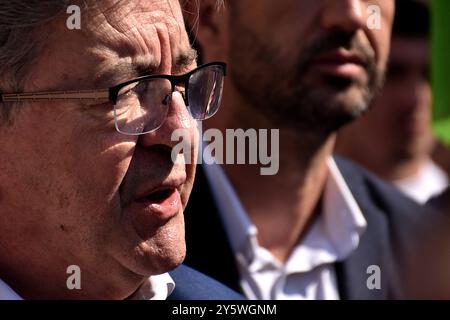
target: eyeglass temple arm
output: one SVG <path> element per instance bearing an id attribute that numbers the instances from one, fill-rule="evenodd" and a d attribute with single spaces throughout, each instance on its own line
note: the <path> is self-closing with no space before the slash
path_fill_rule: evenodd
<path id="1" fill-rule="evenodd" d="M 18 93 L 6 94 L 0 93 L 0 102 L 23 102 L 30 101 L 71 100 L 97 100 L 108 101 L 110 98 L 110 93 L 108 89 L 103 90 L 89 90 L 67 91 L 51 91 L 47 92 L 27 93 Z"/>

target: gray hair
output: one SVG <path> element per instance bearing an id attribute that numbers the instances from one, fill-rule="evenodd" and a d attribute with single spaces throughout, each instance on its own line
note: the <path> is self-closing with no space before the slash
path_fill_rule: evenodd
<path id="1" fill-rule="evenodd" d="M 26 76 L 38 56 L 41 45 L 39 41 L 40 35 L 36 31 L 37 27 L 41 26 L 59 14 L 68 4 L 68 0 L 11 0 L 0 2 L 0 91 L 22 91 Z M 11 105 L 3 104 L 1 107 L 1 117 L 0 121 L 9 120 Z"/>
<path id="2" fill-rule="evenodd" d="M 53 19 L 66 9 L 69 4 L 73 4 L 81 2 L 86 5 L 87 1 L 67 0 L 0 0 L 0 92 L 12 91 L 17 92 L 23 91 L 24 84 L 34 62 L 36 62 L 43 45 L 42 40 L 46 36 L 39 32 L 38 28 Z M 0 124 L 5 122 L 12 123 L 11 115 L 12 104 L 4 104 L 0 105 Z M 223 5 L 225 0 L 216 0 L 217 8 Z M 198 3 L 202 0 L 183 0 L 186 1 L 195 1 Z"/>
<path id="3" fill-rule="evenodd" d="M 11 90 L 19 90 L 23 84 L 22 81 L 37 55 L 39 35 L 34 32 L 37 27 L 44 24 L 56 16 L 65 9 L 69 4 L 69 0 L 2 0 L 0 6 L 0 90 L 7 88 Z M 225 0 L 216 0 L 217 9 L 224 5 Z M 194 0 L 199 3 L 202 0 Z"/>

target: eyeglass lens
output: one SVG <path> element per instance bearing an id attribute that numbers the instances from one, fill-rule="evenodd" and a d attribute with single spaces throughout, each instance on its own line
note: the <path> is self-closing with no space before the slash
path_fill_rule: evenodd
<path id="1" fill-rule="evenodd" d="M 114 107 L 115 123 L 118 131 L 125 134 L 137 135 L 150 132 L 159 128 L 163 123 L 167 115 L 170 106 L 172 93 L 172 84 L 170 80 L 162 78 L 153 78 L 147 80 L 134 82 L 121 89 L 118 95 L 116 103 Z M 223 87 L 223 79 L 224 75 L 223 68 L 218 65 L 211 65 L 206 67 L 200 68 L 193 72 L 189 78 L 187 86 L 187 92 L 183 93 L 187 97 L 188 110 L 192 117 L 197 120 L 204 120 L 209 118 L 215 114 L 219 108 Z"/>

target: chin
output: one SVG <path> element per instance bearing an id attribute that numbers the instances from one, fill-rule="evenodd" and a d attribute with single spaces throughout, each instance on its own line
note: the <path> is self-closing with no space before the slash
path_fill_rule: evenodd
<path id="1" fill-rule="evenodd" d="M 137 265 L 140 269 L 138 273 L 147 276 L 162 274 L 172 270 L 181 264 L 184 260 L 186 254 L 186 250 L 184 226 L 184 218 L 182 213 L 164 226 L 150 239 L 142 243 L 139 247 L 138 253 L 136 257 L 138 261 Z"/>
<path id="2" fill-rule="evenodd" d="M 184 222 L 184 218 L 182 210 L 166 223 L 150 233 L 147 239 L 140 238 L 139 233 L 132 228 L 127 228 L 119 239 L 115 241 L 116 245 L 111 248 L 111 254 L 114 258 L 125 271 L 124 275 L 128 274 L 132 278 L 142 278 L 165 273 L 172 270 L 182 263 L 185 257 L 186 253 Z"/>
<path id="3" fill-rule="evenodd" d="M 131 268 L 133 272 L 141 276 L 147 277 L 162 274 L 168 272 L 174 269 L 180 265 L 184 260 L 186 253 L 186 248 L 184 239 L 182 243 L 177 243 L 177 247 L 160 247 L 155 251 L 153 248 L 149 250 L 144 252 L 136 258 L 136 260 L 131 264 L 135 265 Z"/>
<path id="4" fill-rule="evenodd" d="M 353 85 L 343 92 L 336 95 L 335 101 L 336 105 L 340 105 L 340 107 L 343 111 L 356 118 L 364 114 L 368 111 L 372 96 L 370 94 L 368 88 L 362 88 L 359 86 Z"/>
<path id="5" fill-rule="evenodd" d="M 173 252 L 170 254 L 166 254 L 163 256 L 159 256 L 155 258 L 158 259 L 158 263 L 155 265 L 154 263 L 150 263 L 150 265 L 147 269 L 145 275 L 148 276 L 163 274 L 169 272 L 173 270 L 183 263 L 186 253 L 185 245 L 183 248 L 178 248 L 177 252 Z"/>

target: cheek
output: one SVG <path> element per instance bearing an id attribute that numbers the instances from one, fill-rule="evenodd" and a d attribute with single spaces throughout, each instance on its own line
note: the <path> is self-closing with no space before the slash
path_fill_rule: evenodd
<path id="1" fill-rule="evenodd" d="M 64 225 L 67 235 L 78 241 L 82 239 L 83 243 L 94 248 L 100 248 L 107 245 L 107 240 L 121 219 L 122 211 L 119 189 L 130 163 L 135 144 L 114 138 L 114 132 L 110 137 L 101 134 L 93 135 L 87 130 L 85 135 L 80 135 L 77 143 L 72 144 L 70 149 L 65 151 L 72 156 L 66 164 L 66 169 L 71 176 L 64 188 L 69 204 L 59 215 L 59 224 Z M 61 190 L 60 194 L 64 194 Z"/>
<path id="2" fill-rule="evenodd" d="M 128 137 L 113 132 L 109 135 L 92 135 L 89 137 L 85 137 L 84 142 L 75 146 L 71 151 L 76 157 L 75 170 L 74 174 L 78 177 L 78 184 L 75 189 L 83 193 L 85 197 L 90 199 L 100 205 L 108 205 L 110 201 L 118 202 L 119 187 L 123 180 L 129 167 L 135 147 L 135 141 L 130 141 Z"/>
<path id="3" fill-rule="evenodd" d="M 390 48 L 390 33 L 382 32 L 378 35 L 377 43 L 378 41 L 379 62 L 379 67 L 383 69 L 383 70 L 386 69 Z"/>
<path id="4" fill-rule="evenodd" d="M 113 206 L 117 206 L 116 201 L 119 186 L 127 170 L 135 144 L 130 138 L 116 132 L 109 118 L 99 116 L 100 111 L 92 110 L 84 110 L 77 105 L 72 107 L 68 105 L 59 115 L 59 123 L 64 124 L 51 137 L 53 142 L 45 147 L 47 153 L 52 154 L 52 160 L 50 165 L 54 174 L 54 179 L 64 186 L 60 188 L 54 188 L 54 192 L 62 194 L 67 198 L 68 205 L 66 211 L 73 212 L 72 218 L 76 219 L 90 215 L 99 214 L 105 212 Z"/>
<path id="5" fill-rule="evenodd" d="M 184 207 L 186 206 L 188 199 L 192 189 L 195 177 L 196 168 L 199 149 L 199 143 L 201 143 L 200 139 L 201 139 L 200 135 L 199 130 L 201 130 L 201 122 L 197 122 L 193 120 L 192 121 L 191 129 L 187 132 L 189 132 L 191 151 L 190 149 L 191 155 L 190 159 L 185 159 L 186 182 L 183 187 L 181 197 L 182 195 L 182 202 Z"/>
<path id="6" fill-rule="evenodd" d="M 394 10 L 393 6 L 390 2 L 394 1 L 384 0 L 389 3 L 381 5 L 381 30 L 370 30 L 374 33 L 374 37 L 377 43 L 381 63 L 386 63 L 390 49 L 391 36 Z"/>

